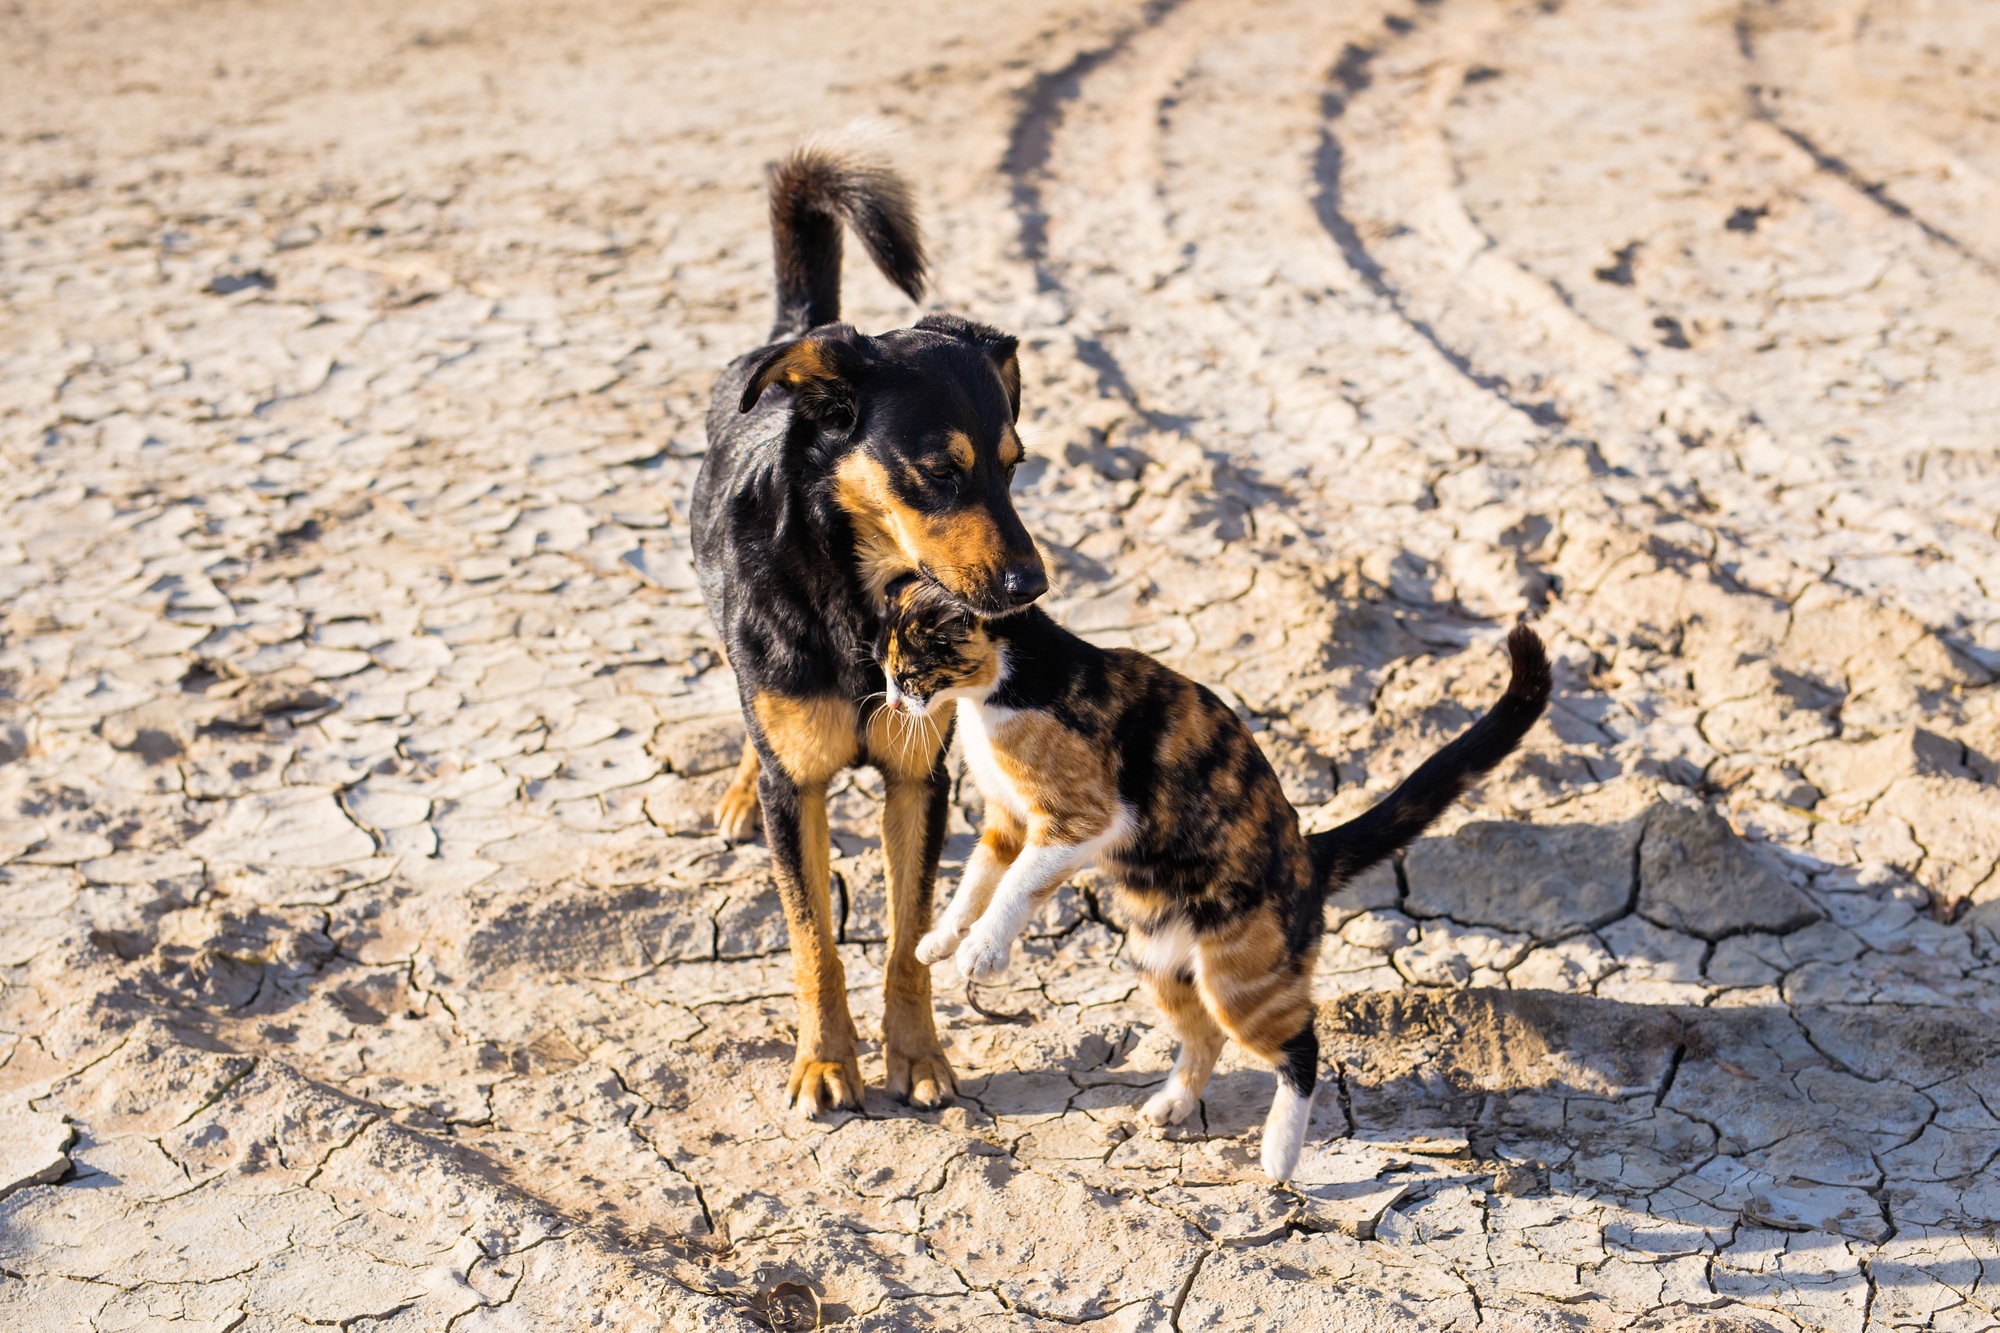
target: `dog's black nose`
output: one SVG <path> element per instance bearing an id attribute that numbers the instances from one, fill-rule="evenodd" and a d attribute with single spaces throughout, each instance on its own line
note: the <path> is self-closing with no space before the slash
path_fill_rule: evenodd
<path id="1" fill-rule="evenodd" d="M 1038 561 L 1035 565 L 1019 565 L 1009 568 L 1003 576 L 1003 589 L 1011 606 L 1018 607 L 1028 605 L 1048 590 L 1047 576 Z"/>

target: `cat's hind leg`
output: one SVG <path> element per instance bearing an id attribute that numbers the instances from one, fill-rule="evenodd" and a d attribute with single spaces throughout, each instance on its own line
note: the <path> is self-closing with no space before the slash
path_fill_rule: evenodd
<path id="1" fill-rule="evenodd" d="M 1264 1129 L 1261 1158 L 1265 1172 L 1275 1181 L 1287 1180 L 1295 1168 L 1305 1140 L 1317 1078 L 1319 1050 L 1310 988 L 1318 944 L 1300 954 L 1290 953 L 1274 913 L 1264 909 L 1202 939 L 1197 943 L 1199 988 L 1202 1000 L 1221 1028 L 1277 1070 L 1277 1087 Z"/>
<path id="2" fill-rule="evenodd" d="M 1319 1045 L 1316 1031 L 1310 1017 L 1296 1034 L 1280 1047 L 1277 1064 L 1277 1088 L 1265 1124 L 1261 1149 L 1261 1165 L 1274 1182 L 1286 1181 L 1296 1168 L 1308 1130 L 1317 1078 Z"/>
<path id="3" fill-rule="evenodd" d="M 1140 1113 L 1147 1122 L 1160 1126 L 1181 1123 L 1199 1103 L 1226 1038 L 1207 1011 L 1185 962 L 1171 972 L 1147 971 L 1141 973 L 1154 1000 L 1180 1038 L 1181 1046 L 1167 1082 L 1145 1103 Z"/>

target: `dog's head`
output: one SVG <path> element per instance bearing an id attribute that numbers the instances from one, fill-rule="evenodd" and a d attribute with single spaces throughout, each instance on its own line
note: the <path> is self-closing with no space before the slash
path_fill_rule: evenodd
<path id="1" fill-rule="evenodd" d="M 973 614 L 998 617 L 1035 601 L 1049 586 L 1041 557 L 1014 509 L 1008 485 L 1023 453 L 1017 432 L 1020 380 L 1015 338 L 954 316 L 929 315 L 912 327 L 867 338 L 845 325 L 827 325 L 771 350 L 752 368 L 739 405 L 747 413 L 773 384 L 791 392 L 797 413 L 830 445 L 832 499 L 854 523 L 865 578 L 878 596 L 899 573 L 922 572 Z"/>

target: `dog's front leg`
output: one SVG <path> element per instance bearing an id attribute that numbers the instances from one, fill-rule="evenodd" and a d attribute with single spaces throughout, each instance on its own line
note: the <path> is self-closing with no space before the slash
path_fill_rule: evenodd
<path id="1" fill-rule="evenodd" d="M 935 1032 L 930 969 L 917 958 L 916 946 L 929 927 L 936 872 L 947 818 L 948 784 L 942 744 L 928 772 L 916 774 L 884 766 L 885 792 L 883 839 L 889 913 L 888 956 L 885 979 L 884 1048 L 888 1091 L 921 1107 L 936 1107 L 955 1092 L 955 1077 Z"/>
<path id="2" fill-rule="evenodd" d="M 863 1086 L 858 1066 L 855 1029 L 847 1005 L 844 970 L 836 949 L 830 899 L 830 852 L 825 780 L 797 782 L 778 764 L 765 763 L 759 776 L 759 793 L 768 845 L 776 871 L 794 963 L 799 1038 L 788 1088 L 790 1101 L 815 1116 L 828 1109 L 860 1109 Z"/>

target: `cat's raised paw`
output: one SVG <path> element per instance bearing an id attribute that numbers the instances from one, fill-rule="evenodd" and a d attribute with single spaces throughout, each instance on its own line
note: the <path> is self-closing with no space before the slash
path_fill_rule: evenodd
<path id="1" fill-rule="evenodd" d="M 925 965 L 931 965 L 953 954 L 959 946 L 963 937 L 963 932 L 946 925 L 941 924 L 923 936 L 918 943 L 915 950 L 916 960 Z"/>
<path id="2" fill-rule="evenodd" d="M 1171 1080 L 1145 1103 L 1141 1112 L 1144 1119 L 1155 1126 L 1165 1126 L 1180 1123 L 1192 1112 L 1198 1100 L 1176 1079 Z"/>
<path id="3" fill-rule="evenodd" d="M 1012 941 L 996 938 L 981 930 L 975 929 L 956 950 L 955 963 L 962 976 L 971 981 L 982 982 L 997 978 L 1006 972 L 1011 958 Z"/>

